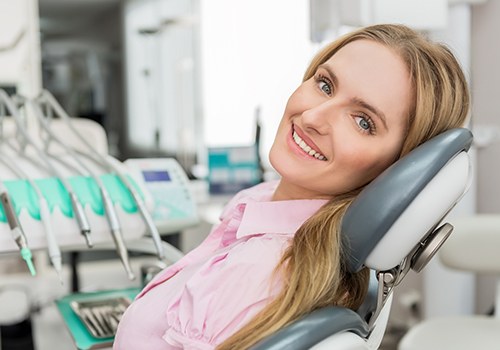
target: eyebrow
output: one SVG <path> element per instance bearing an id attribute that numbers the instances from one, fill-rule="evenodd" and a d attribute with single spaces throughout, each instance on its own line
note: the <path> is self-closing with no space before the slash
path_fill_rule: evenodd
<path id="1" fill-rule="evenodd" d="M 372 105 L 371 105 L 365 101 L 357 97 L 351 98 L 351 102 L 363 108 L 368 110 L 377 116 L 382 122 L 382 123 L 387 131 L 387 126 L 386 119 L 384 113 Z"/>
<path id="2" fill-rule="evenodd" d="M 369 111 L 377 116 L 381 121 L 385 129 L 387 130 L 387 124 L 385 114 L 379 109 L 358 97 L 351 98 L 351 103 L 356 105 Z M 339 86 L 339 81 L 337 75 L 333 72 L 329 66 L 325 64 L 321 64 L 318 68 L 321 68 L 326 70 L 330 76 L 330 78 L 335 86 Z"/>

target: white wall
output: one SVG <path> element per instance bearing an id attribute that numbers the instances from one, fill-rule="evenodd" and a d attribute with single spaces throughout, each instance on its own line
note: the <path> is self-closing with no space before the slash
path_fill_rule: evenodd
<path id="1" fill-rule="evenodd" d="M 475 278 L 473 274 L 454 271 L 445 267 L 437 258 L 432 260 L 423 272 L 423 280 L 424 304 L 423 313 L 425 318 L 430 318 L 440 316 L 460 314 L 470 314 L 474 312 L 475 302 Z M 453 4 L 448 7 L 448 22 L 445 29 L 432 31 L 430 35 L 433 40 L 444 43 L 452 50 L 460 63 L 468 80 L 471 80 L 471 7 L 467 4 Z M 476 150 L 471 148 L 470 153 L 473 175 L 472 182 L 468 192 L 447 218 L 452 225 L 455 218 L 475 214 L 477 205 L 477 181 L 476 177 L 477 171 Z"/>
<path id="2" fill-rule="evenodd" d="M 498 36 L 500 32 L 500 1 L 490 0 L 483 4 L 475 6 L 472 13 L 472 70 L 473 74 L 472 83 L 473 115 L 475 125 L 490 125 L 500 128 L 500 111 L 498 107 L 498 101 L 500 94 L 500 48 Z M 500 151 L 500 143 L 492 143 L 489 147 L 481 149 L 478 153 L 478 164 L 479 168 L 478 179 L 478 210 L 483 213 L 500 213 L 500 186 L 498 185 L 500 177 L 500 163 L 498 155 Z"/>
<path id="3" fill-rule="evenodd" d="M 201 2 L 201 39 L 203 112 L 205 125 L 204 137 L 208 146 L 249 144 L 253 142 L 254 132 L 255 110 L 260 107 L 263 127 L 262 156 L 266 160 L 278 124 L 282 116 L 288 97 L 300 83 L 303 74 L 313 54 L 313 49 L 309 39 L 309 0 L 239 0 L 207 0 Z"/>
<path id="4" fill-rule="evenodd" d="M 500 94 L 500 45 L 498 45 L 498 33 L 500 33 L 500 1 L 490 0 L 483 4 L 474 6 L 472 12 L 472 55 L 471 59 L 472 75 L 472 95 L 474 124 L 500 128 L 500 111 L 498 107 L 498 102 Z M 500 214 L 500 188 L 499 184 L 500 174 L 500 143 L 496 141 L 487 147 L 478 150 L 478 181 L 477 196 L 478 212 Z M 477 311 L 484 312 L 491 308 L 493 301 L 494 279 L 484 276 L 478 278 Z"/>
<path id="5" fill-rule="evenodd" d="M 8 85 L 17 87 L 18 91 L 27 96 L 33 96 L 39 93 L 41 88 L 41 67 L 39 33 L 38 4 L 37 0 L 19 0 L 15 1 L 7 0 L 0 0 L 0 86 L 4 86 Z"/>

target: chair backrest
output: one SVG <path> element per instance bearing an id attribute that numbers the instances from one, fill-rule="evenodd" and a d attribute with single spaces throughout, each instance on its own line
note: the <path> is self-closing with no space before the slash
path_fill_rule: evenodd
<path id="1" fill-rule="evenodd" d="M 349 253 L 348 267 L 352 271 L 357 271 L 366 266 L 379 272 L 376 305 L 372 305 L 373 301 L 363 305 L 359 313 L 343 308 L 329 307 L 315 311 L 257 344 L 252 350 L 283 349 L 291 350 L 308 349 L 336 332 L 349 331 L 365 339 L 374 334 L 377 338 L 374 342 L 375 349 L 380 343 L 386 323 L 381 326 L 380 330 L 374 331 L 380 311 L 384 309 L 384 315 L 388 316 L 386 300 L 390 300 L 392 288 L 397 285 L 412 266 L 418 271 L 425 266 L 426 260 L 431 258 L 451 231 L 449 223 L 438 227 L 446 214 L 451 210 L 467 191 L 471 178 L 470 164 L 467 152 L 472 142 L 472 134 L 468 129 L 456 128 L 445 132 L 424 143 L 395 163 L 364 188 L 346 212 L 342 225 L 342 236 Z M 368 324 L 366 318 L 370 314 L 373 314 Z M 346 320 L 345 328 L 341 325 Z"/>
<path id="2" fill-rule="evenodd" d="M 342 226 L 343 237 L 351 251 L 349 265 L 350 271 L 357 271 L 364 266 L 383 271 L 391 269 L 398 265 L 424 237 L 435 228 L 466 191 L 470 182 L 470 166 L 467 153 L 472 141 L 472 135 L 468 129 L 452 129 L 435 137 L 418 147 L 387 169 L 365 188 L 351 205 L 344 218 Z"/>

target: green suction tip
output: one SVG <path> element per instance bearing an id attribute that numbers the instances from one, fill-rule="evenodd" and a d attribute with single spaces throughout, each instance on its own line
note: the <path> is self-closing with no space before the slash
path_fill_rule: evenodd
<path id="1" fill-rule="evenodd" d="M 36 271 L 32 260 L 32 256 L 31 252 L 29 248 L 22 248 L 20 252 L 21 254 L 21 256 L 25 261 L 27 265 L 32 276 L 34 276 L 36 275 Z"/>

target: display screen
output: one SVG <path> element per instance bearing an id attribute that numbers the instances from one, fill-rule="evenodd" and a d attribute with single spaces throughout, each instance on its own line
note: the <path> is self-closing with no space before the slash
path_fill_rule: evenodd
<path id="1" fill-rule="evenodd" d="M 169 171 L 161 170 L 144 170 L 146 171 L 142 171 L 143 176 L 146 182 L 156 182 L 167 181 L 171 181 L 171 178 L 168 172 Z"/>

